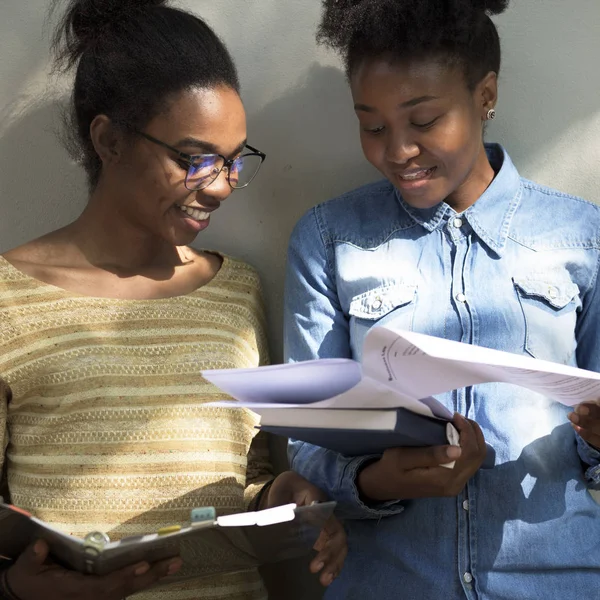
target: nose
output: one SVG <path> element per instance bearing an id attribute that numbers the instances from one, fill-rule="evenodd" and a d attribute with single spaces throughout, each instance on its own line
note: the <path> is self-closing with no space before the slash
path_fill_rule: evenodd
<path id="1" fill-rule="evenodd" d="M 220 202 L 224 201 L 228 198 L 232 191 L 228 181 L 228 177 L 229 171 L 227 167 L 224 167 L 216 178 L 210 185 L 198 191 L 198 193 L 205 197 L 209 197 Z"/>
<path id="2" fill-rule="evenodd" d="M 419 155 L 420 151 L 419 146 L 409 134 L 402 132 L 397 132 L 389 137 L 386 149 L 386 158 L 389 162 L 397 164 L 405 164 Z"/>

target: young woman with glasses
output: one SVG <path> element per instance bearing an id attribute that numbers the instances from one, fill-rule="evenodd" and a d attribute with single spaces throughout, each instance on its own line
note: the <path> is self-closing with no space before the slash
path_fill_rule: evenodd
<path id="1" fill-rule="evenodd" d="M 522 179 L 503 147 L 482 141 L 485 122 L 495 117 L 501 42 L 490 15 L 504 11 L 508 0 L 325 0 L 319 40 L 339 51 L 345 60 L 364 155 L 386 178 L 313 208 L 300 221 L 290 242 L 286 302 L 286 354 L 290 361 L 339 357 L 359 357 L 366 332 L 381 323 L 445 338 L 600 371 L 600 237 L 600 207 Z M 347 519 L 350 551 L 343 573 L 325 593 L 328 599 L 484 600 L 550 598 L 569 600 L 596 597 L 600 580 L 600 510 L 587 488 L 600 485 L 600 405 L 586 402 L 574 411 L 523 388 L 499 383 L 474 386 L 438 396 L 453 413 L 461 436 L 461 447 L 393 448 L 380 455 L 351 458 L 297 441 L 290 443 L 291 467 L 333 496 Z M 484 438 L 496 451 L 496 465 L 490 469 L 480 469 L 485 452 Z M 451 459 L 457 461 L 453 470 L 440 467 Z"/>
<path id="2" fill-rule="evenodd" d="M 204 403 L 222 398 L 200 375 L 201 369 L 257 366 L 268 361 L 259 279 L 252 267 L 216 252 L 196 251 L 189 247 L 233 191 L 249 185 L 266 156 L 247 143 L 245 118 L 236 71 L 225 47 L 203 20 L 156 0 L 69 0 L 53 44 L 60 66 L 76 69 L 72 101 L 73 137 L 89 179 L 90 198 L 80 217 L 67 226 L 5 253 L 0 259 L 0 461 L 5 499 L 65 532 L 82 537 L 91 530 L 105 531 L 114 540 L 189 520 L 193 507 L 213 505 L 220 514 L 323 499 L 322 492 L 291 471 L 273 479 L 264 440 L 255 436 L 258 417 L 246 410 L 205 408 Z M 225 598 L 243 600 L 266 598 L 257 570 L 200 578 L 178 558 L 154 564 L 141 563 L 104 577 L 86 576 L 63 569 L 50 560 L 46 543 L 39 541 L 1 572 L 0 597 L 24 600 L 118 600 L 162 582 L 164 587 L 135 595 L 141 599 Z M 327 586 L 339 571 L 345 555 L 345 533 L 333 518 L 323 532 L 311 568 Z M 181 580 L 170 583 L 162 578 L 177 574 Z"/>

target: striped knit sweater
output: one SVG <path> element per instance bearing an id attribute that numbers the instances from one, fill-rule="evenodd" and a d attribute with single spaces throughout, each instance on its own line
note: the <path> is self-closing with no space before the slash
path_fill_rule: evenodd
<path id="1" fill-rule="evenodd" d="M 205 408 L 204 403 L 226 398 L 199 375 L 201 369 L 251 367 L 266 362 L 266 341 L 258 275 L 248 266 L 227 257 L 212 282 L 185 296 L 152 300 L 126 300 L 89 297 L 67 291 L 29 277 L 0 257 L 0 449 L 11 502 L 62 530 L 81 537 L 92 530 L 103 530 L 113 539 L 140 534 L 188 520 L 191 508 L 213 504 L 220 515 L 243 511 L 270 475 L 267 451 L 261 435 L 252 443 L 258 418 L 247 410 Z M 258 572 L 247 572 L 177 582 L 135 595 L 138 600 L 204 599 L 255 600 L 266 596 Z"/>

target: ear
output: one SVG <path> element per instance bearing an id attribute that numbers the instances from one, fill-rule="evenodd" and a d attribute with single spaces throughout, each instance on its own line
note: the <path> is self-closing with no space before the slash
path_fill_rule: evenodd
<path id="1" fill-rule="evenodd" d="M 475 91 L 475 100 L 477 104 L 477 107 L 481 114 L 482 121 L 486 121 L 488 111 L 496 106 L 498 98 L 498 78 L 496 73 L 491 71 L 479 82 Z"/>
<path id="2" fill-rule="evenodd" d="M 116 162 L 120 159 L 123 146 L 123 138 L 122 134 L 114 125 L 110 118 L 105 115 L 97 115 L 93 120 L 90 126 L 90 137 L 95 150 L 104 165 Z"/>

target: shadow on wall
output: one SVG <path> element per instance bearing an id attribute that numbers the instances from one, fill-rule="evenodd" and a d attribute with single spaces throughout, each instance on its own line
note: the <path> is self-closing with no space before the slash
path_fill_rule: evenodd
<path id="1" fill-rule="evenodd" d="M 600 123 L 600 77 L 596 76 L 594 68 L 600 59 L 600 38 L 597 34 L 597 26 L 600 21 L 600 3 L 593 1 L 565 2 L 561 0 L 544 0 L 544 2 L 511 2 L 509 10 L 497 19 L 503 46 L 503 62 L 499 91 L 498 118 L 490 125 L 488 138 L 504 143 L 523 176 L 599 203 L 598 186 L 599 182 L 600 146 L 597 142 Z"/>
<path id="2" fill-rule="evenodd" d="M 49 41 L 45 32 L 43 23 L 49 6 L 49 0 L 30 0 L 22 2 L 8 0 L 1 3 L 0 8 L 0 58 L 0 114 L 5 104 L 12 102 L 14 98 L 23 94 L 35 78 L 39 71 L 48 52 Z M 2 130 L 2 122 L 0 122 L 0 130 Z"/>
<path id="3" fill-rule="evenodd" d="M 49 103 L 32 106 L 16 120 L 6 111 L 0 111 L 3 132 L 0 138 L 0 197 L 1 201 L 0 238 L 0 251 L 4 251 L 66 224 L 78 216 L 86 201 L 86 187 L 84 173 L 78 165 L 74 164 L 57 140 L 61 124 L 62 104 L 56 100 Z"/>

